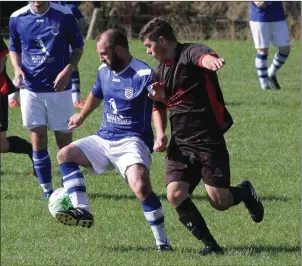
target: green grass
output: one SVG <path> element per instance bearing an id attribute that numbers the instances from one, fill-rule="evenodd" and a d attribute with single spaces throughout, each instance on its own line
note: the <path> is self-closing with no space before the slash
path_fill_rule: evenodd
<path id="1" fill-rule="evenodd" d="M 219 73 L 220 81 L 228 107 L 234 118 L 234 125 L 226 135 L 226 139 L 231 157 L 232 184 L 236 184 L 243 179 L 251 179 L 265 205 L 265 218 L 261 224 L 254 224 L 242 204 L 225 212 L 220 212 L 213 209 L 205 198 L 205 192 L 201 185 L 195 192 L 195 202 L 206 220 L 212 233 L 226 250 L 225 256 L 201 258 L 198 254 L 202 247 L 178 221 L 176 212 L 170 207 L 165 199 L 165 190 L 163 172 L 163 162 L 164 154 L 153 154 L 152 176 L 153 188 L 161 197 L 165 213 L 167 233 L 176 252 L 166 254 L 157 254 L 154 248 L 153 236 L 141 210 L 140 204 L 116 172 L 109 172 L 99 176 L 92 176 L 85 170 L 89 197 L 95 219 L 95 226 L 91 229 L 65 227 L 52 218 L 48 211 L 46 202 L 39 201 L 41 190 L 35 178 L 26 176 L 31 169 L 29 160 L 22 155 L 6 154 L 1 156 L 1 265 L 111 265 L 140 265 L 189 265 L 300 265 L 300 142 L 300 41 L 292 42 L 292 53 L 278 75 L 282 90 L 265 92 L 260 89 L 254 67 L 255 51 L 252 42 L 242 41 L 217 41 L 205 43 L 215 50 L 226 60 L 227 64 Z M 86 42 L 84 55 L 80 64 L 83 97 L 87 96 L 93 84 L 97 69 L 100 64 L 95 48 L 95 42 Z M 75 131 L 74 140 L 95 133 L 100 124 L 102 108 L 99 108 L 89 117 L 83 126 Z M 8 135 L 18 135 L 28 139 L 28 132 L 22 128 L 20 109 L 10 109 L 9 128 Z M 52 161 L 54 182 L 56 189 L 60 184 L 60 175 L 56 158 L 56 148 L 53 135 L 50 131 L 49 138 L 49 149 Z M 131 51 L 137 57 L 148 62 L 152 67 L 157 63 L 146 55 L 143 45 L 138 42 L 131 42 Z M 271 51 L 270 61 L 273 55 Z"/>

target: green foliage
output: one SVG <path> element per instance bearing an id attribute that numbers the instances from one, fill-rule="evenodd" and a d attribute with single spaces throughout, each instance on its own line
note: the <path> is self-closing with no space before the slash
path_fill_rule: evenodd
<path id="1" fill-rule="evenodd" d="M 300 251 L 300 102 L 300 42 L 292 42 L 292 53 L 278 75 L 282 91 L 261 91 L 254 66 L 255 52 L 252 42 L 240 41 L 213 41 L 205 42 L 226 60 L 226 66 L 218 73 L 228 108 L 234 119 L 234 125 L 226 135 L 226 139 L 230 154 L 231 164 L 232 184 L 236 184 L 244 179 L 251 179 L 266 208 L 264 220 L 261 224 L 254 224 L 242 204 L 224 212 L 215 211 L 208 202 L 202 184 L 194 193 L 194 201 L 206 220 L 212 233 L 226 250 L 225 256 L 217 257 L 199 258 L 198 253 L 202 247 L 179 222 L 176 213 L 165 199 L 165 188 L 163 178 L 163 167 L 164 153 L 154 153 L 151 171 L 154 191 L 161 197 L 165 214 L 166 230 L 176 252 L 165 254 L 158 254 L 155 250 L 152 233 L 145 219 L 138 201 L 116 172 L 109 172 L 99 176 L 92 176 L 86 169 L 87 188 L 96 226 L 90 229 L 65 227 L 52 218 L 47 208 L 47 203 L 38 200 L 42 193 L 36 178 L 26 176 L 31 170 L 30 162 L 25 155 L 1 154 L 1 265 L 9 266 L 26 265 L 67 265 L 71 266 L 96 265 L 125 266 L 162 265 L 166 266 L 219 265 L 228 266 L 257 265 L 261 266 L 300 265 L 301 260 Z M 100 63 L 95 50 L 95 41 L 90 41 L 86 43 L 83 59 L 80 63 L 82 97 L 87 96 L 93 84 Z M 74 132 L 74 140 L 94 133 L 100 125 L 102 108 L 98 108 L 87 120 L 83 126 Z M 28 138 L 28 132 L 22 128 L 20 109 L 10 109 L 10 121 L 8 135 L 17 135 Z M 60 175 L 56 157 L 57 150 L 52 132 L 49 132 L 49 149 L 52 162 L 52 170 L 55 187 L 60 187 Z M 137 57 L 148 62 L 152 67 L 157 63 L 146 55 L 145 49 L 141 43 L 132 41 L 130 50 Z M 273 57 L 273 48 L 269 58 Z M 13 73 L 9 65 L 9 74 Z"/>

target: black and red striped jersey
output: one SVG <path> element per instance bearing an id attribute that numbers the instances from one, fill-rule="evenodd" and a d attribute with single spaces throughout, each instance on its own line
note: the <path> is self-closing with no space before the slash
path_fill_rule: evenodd
<path id="1" fill-rule="evenodd" d="M 168 102 L 169 116 L 171 124 L 171 133 L 176 142 L 182 142 L 194 144 L 209 142 L 215 142 L 220 139 L 223 139 L 222 135 L 230 128 L 233 122 L 230 114 L 226 109 L 224 100 L 216 72 L 208 70 L 202 67 L 202 60 L 204 56 L 210 54 L 217 57 L 217 54 L 208 47 L 202 44 L 187 43 L 183 44 L 179 43 L 176 49 L 176 58 L 172 61 L 160 63 L 154 70 L 153 75 L 154 82 L 160 82 L 164 83 L 166 97 Z M 153 104 L 157 108 L 163 107 L 163 104 L 157 102 Z"/>

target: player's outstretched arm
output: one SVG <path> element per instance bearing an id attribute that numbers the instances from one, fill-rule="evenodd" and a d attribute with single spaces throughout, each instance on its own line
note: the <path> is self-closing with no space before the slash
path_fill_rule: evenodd
<path id="1" fill-rule="evenodd" d="M 167 126 L 167 110 L 164 106 L 163 108 L 153 108 L 153 120 L 156 133 L 156 138 L 154 144 L 154 148 L 153 146 L 154 151 L 158 152 L 162 152 L 166 150 L 168 141 L 165 131 Z"/>
<path id="2" fill-rule="evenodd" d="M 80 113 L 75 114 L 70 118 L 68 126 L 69 128 L 69 130 L 71 130 L 78 127 L 82 125 L 85 120 L 89 115 L 91 113 L 98 107 L 102 100 L 96 97 L 90 92 L 90 93 Z"/>
<path id="3" fill-rule="evenodd" d="M 216 71 L 222 68 L 225 64 L 225 62 L 223 58 L 218 58 L 209 54 L 208 54 L 204 56 L 201 62 L 203 68 L 205 68 L 209 70 Z"/>

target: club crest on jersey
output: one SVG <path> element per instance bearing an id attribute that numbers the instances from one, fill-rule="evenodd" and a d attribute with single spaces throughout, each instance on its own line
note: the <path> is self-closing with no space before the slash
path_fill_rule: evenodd
<path id="1" fill-rule="evenodd" d="M 128 99 L 132 98 L 134 93 L 134 89 L 129 87 L 127 88 L 125 88 L 125 98 Z"/>
<path id="2" fill-rule="evenodd" d="M 51 27 L 51 33 L 55 36 L 59 34 L 59 30 L 60 24 L 59 23 L 55 25 L 56 26 Z"/>

